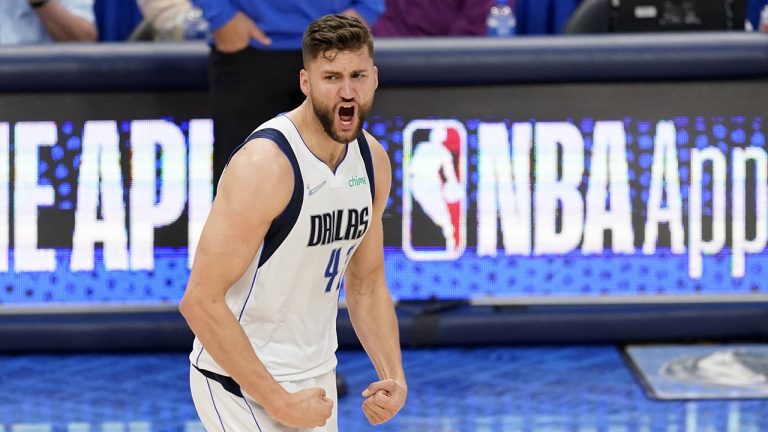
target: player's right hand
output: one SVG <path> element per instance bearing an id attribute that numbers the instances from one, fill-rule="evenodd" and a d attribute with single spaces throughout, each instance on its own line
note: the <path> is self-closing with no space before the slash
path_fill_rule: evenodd
<path id="1" fill-rule="evenodd" d="M 318 388 L 311 388 L 292 393 L 288 393 L 286 398 L 280 403 L 270 409 L 267 409 L 268 414 L 278 422 L 288 427 L 301 429 L 324 426 L 332 414 L 333 406 L 333 401 L 326 397 L 326 393 L 324 389 Z"/>
<path id="2" fill-rule="evenodd" d="M 217 50 L 226 53 L 232 53 L 246 48 L 249 44 L 252 38 L 264 45 L 270 45 L 271 41 L 261 29 L 247 16 L 241 12 L 237 12 L 234 17 L 220 28 L 214 32 L 214 38 Z"/>

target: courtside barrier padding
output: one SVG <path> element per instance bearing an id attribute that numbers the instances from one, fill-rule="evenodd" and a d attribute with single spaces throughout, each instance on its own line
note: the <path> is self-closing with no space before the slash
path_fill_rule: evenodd
<path id="1" fill-rule="evenodd" d="M 503 38 L 462 38 L 379 39 L 375 44 L 376 58 L 382 86 L 412 86 L 505 84 L 526 83 L 684 80 L 761 78 L 768 76 L 768 35 L 759 33 L 731 33 L 710 32 L 702 33 L 596 35 Z M 0 92 L 18 92 L 176 90 L 205 90 L 207 86 L 207 56 L 210 48 L 203 42 L 189 43 L 137 43 L 59 44 L 0 47 Z"/>

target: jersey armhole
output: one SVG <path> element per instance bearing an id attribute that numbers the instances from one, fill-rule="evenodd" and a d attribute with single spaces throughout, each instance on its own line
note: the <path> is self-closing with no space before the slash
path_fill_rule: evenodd
<path id="1" fill-rule="evenodd" d="M 357 140 L 361 155 L 363 159 L 367 174 L 369 179 L 372 202 L 375 200 L 375 181 L 372 157 L 369 145 L 364 133 L 362 130 L 357 139 Z"/>
<path id="2" fill-rule="evenodd" d="M 267 128 L 256 131 L 249 136 L 247 140 L 236 149 L 233 154 L 247 142 L 257 138 L 265 138 L 275 143 L 288 159 L 292 167 L 294 182 L 292 195 L 285 209 L 272 221 L 264 238 L 258 265 L 259 268 L 270 258 L 290 233 L 297 221 L 303 202 L 303 180 L 297 158 L 290 144 L 284 134 L 277 129 Z"/>

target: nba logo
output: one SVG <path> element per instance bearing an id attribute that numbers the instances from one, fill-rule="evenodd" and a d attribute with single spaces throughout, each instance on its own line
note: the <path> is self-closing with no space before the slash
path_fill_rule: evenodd
<path id="1" fill-rule="evenodd" d="M 403 130 L 403 250 L 408 258 L 414 260 L 452 260 L 460 257 L 466 248 L 466 177 L 467 151 L 466 130 L 463 124 L 455 120 L 413 120 Z"/>

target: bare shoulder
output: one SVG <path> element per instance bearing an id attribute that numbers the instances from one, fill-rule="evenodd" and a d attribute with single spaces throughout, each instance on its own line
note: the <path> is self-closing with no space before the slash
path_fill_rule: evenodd
<path id="1" fill-rule="evenodd" d="M 293 168 L 287 157 L 272 140 L 262 138 L 257 138 L 248 142 L 234 154 L 221 177 L 216 196 L 232 203 L 236 202 L 246 205 L 258 205 L 259 210 L 266 212 L 265 217 L 275 217 L 285 208 L 293 191 Z"/>

